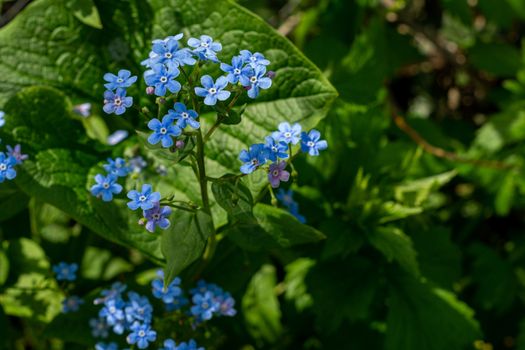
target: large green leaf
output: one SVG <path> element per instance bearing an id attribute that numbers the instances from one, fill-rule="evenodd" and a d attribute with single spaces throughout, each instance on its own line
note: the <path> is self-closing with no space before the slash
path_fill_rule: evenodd
<path id="1" fill-rule="evenodd" d="M 163 233 L 161 246 L 162 252 L 167 261 L 167 265 L 165 271 L 165 281 L 168 285 L 182 270 L 200 257 L 206 245 L 206 241 L 213 231 L 213 225 L 210 215 L 198 209 L 195 213 L 185 212 L 177 212 L 172 216 L 176 217 L 175 222 L 167 231 Z"/>
<path id="2" fill-rule="evenodd" d="M 474 318 L 474 312 L 465 304 L 458 300 L 454 294 L 443 290 L 431 287 L 418 281 L 409 275 L 403 274 L 392 279 L 391 296 L 389 300 L 389 314 L 387 320 L 386 350 L 418 350 L 467 349 L 480 335 L 479 326 Z"/>

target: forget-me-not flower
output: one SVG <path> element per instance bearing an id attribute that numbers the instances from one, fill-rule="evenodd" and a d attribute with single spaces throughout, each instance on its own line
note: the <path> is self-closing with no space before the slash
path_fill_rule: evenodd
<path id="1" fill-rule="evenodd" d="M 20 144 L 18 144 L 13 147 L 9 146 L 11 145 L 7 145 L 7 155 L 8 157 L 12 157 L 16 160 L 16 164 L 22 164 L 23 161 L 28 159 L 28 155 L 22 153 Z"/>
<path id="2" fill-rule="evenodd" d="M 143 184 L 141 192 L 134 190 L 128 192 L 127 197 L 132 200 L 127 203 L 128 207 L 132 210 L 136 210 L 140 207 L 143 210 L 147 210 L 153 208 L 156 202 L 159 202 L 161 197 L 159 192 L 152 192 L 152 186 L 149 184 Z"/>
<path id="3" fill-rule="evenodd" d="M 137 76 L 131 76 L 131 72 L 127 70 L 123 69 L 118 71 L 117 75 L 110 73 L 105 73 L 103 79 L 109 83 L 103 85 L 109 90 L 114 90 L 118 88 L 122 88 L 124 89 L 129 87 L 137 81 Z"/>
<path id="4" fill-rule="evenodd" d="M 112 146 L 117 144 L 121 142 L 128 137 L 129 134 L 128 131 L 124 130 L 117 130 L 111 134 L 107 137 L 107 144 Z"/>
<path id="5" fill-rule="evenodd" d="M 260 89 L 267 89 L 271 87 L 273 81 L 269 77 L 265 77 L 266 71 L 266 67 L 261 65 L 255 68 L 252 75 L 248 77 L 243 75 L 240 76 L 240 81 L 243 86 L 249 87 L 248 96 L 253 99 L 258 97 Z"/>
<path id="6" fill-rule="evenodd" d="M 280 184 L 281 181 L 287 182 L 289 180 L 290 174 L 289 172 L 285 170 L 287 164 L 284 160 L 280 162 L 271 164 L 269 168 L 268 177 L 270 183 L 273 189 L 274 188 L 278 188 Z"/>
<path id="7" fill-rule="evenodd" d="M 142 323 L 151 323 L 153 312 L 153 308 L 149 301 L 147 297 L 140 295 L 134 292 L 128 292 L 129 301 L 125 309 L 126 321 L 129 323 L 133 323 L 134 321 L 138 321 Z"/>
<path id="8" fill-rule="evenodd" d="M 149 209 L 150 210 L 145 210 L 143 214 L 147 221 L 146 226 L 145 224 L 146 229 L 150 232 L 154 232 L 157 225 L 162 229 L 166 229 L 170 226 L 170 222 L 167 217 L 171 214 L 171 208 L 167 206 L 161 207 L 159 203 L 155 203 L 153 208 Z"/>
<path id="9" fill-rule="evenodd" d="M 164 274 L 162 270 L 158 270 L 157 274 L 160 278 L 153 280 L 151 284 L 152 286 L 152 293 L 155 298 L 161 299 L 166 304 L 172 303 L 175 299 L 182 294 L 182 290 L 180 287 L 181 279 L 177 277 L 172 281 L 170 283 L 165 289 L 164 286 L 164 281 L 163 283 Z"/>
<path id="10" fill-rule="evenodd" d="M 76 278 L 76 273 L 78 269 L 78 264 L 74 263 L 69 264 L 64 262 L 60 262 L 52 267 L 52 269 L 55 274 L 56 280 L 59 281 L 74 281 Z"/>
<path id="11" fill-rule="evenodd" d="M 188 41 L 188 46 L 193 47 L 193 52 L 197 54 L 199 58 L 204 60 L 206 59 L 214 61 L 218 61 L 216 54 L 222 50 L 222 45 L 218 42 L 214 42 L 210 36 L 206 35 L 201 35 L 200 38 L 201 39 L 191 38 Z"/>
<path id="12" fill-rule="evenodd" d="M 95 350 L 118 350 L 118 347 L 117 343 L 113 342 L 107 343 L 100 342 L 95 345 Z"/>
<path id="13" fill-rule="evenodd" d="M 249 174 L 256 170 L 260 166 L 265 164 L 268 157 L 268 153 L 269 153 L 264 144 L 255 144 L 250 146 L 249 150 L 242 150 L 240 153 L 239 158 L 244 164 L 240 167 L 240 171 L 244 174 Z"/>
<path id="14" fill-rule="evenodd" d="M 126 110 L 128 108 L 133 104 L 133 97 L 129 96 L 126 96 L 126 90 L 121 88 L 117 88 L 116 92 L 108 90 L 104 92 L 104 104 L 103 109 L 105 113 L 109 114 L 113 113 L 117 115 L 123 114 Z"/>
<path id="15" fill-rule="evenodd" d="M 93 337 L 98 338 L 107 338 L 109 334 L 109 327 L 106 322 L 104 318 L 93 318 L 89 320 L 89 325 L 91 328 L 91 333 Z"/>
<path id="16" fill-rule="evenodd" d="M 287 144 L 291 143 L 295 145 L 301 140 L 301 128 L 300 124 L 296 123 L 292 126 L 287 122 L 281 122 L 278 127 L 278 131 L 272 133 L 272 137 L 276 140 L 284 142 Z"/>
<path id="17" fill-rule="evenodd" d="M 192 54 L 190 50 L 186 48 L 180 48 L 178 40 L 174 38 L 167 38 L 167 41 L 162 41 L 153 43 L 152 52 L 156 54 L 150 59 L 155 63 L 170 64 L 175 64 L 176 66 L 193 65 L 197 62 L 196 61 Z"/>
<path id="18" fill-rule="evenodd" d="M 208 320 L 212 318 L 214 313 L 219 309 L 219 303 L 215 300 L 212 292 L 207 292 L 203 294 L 195 294 L 192 299 L 193 305 L 190 310 L 192 314 L 200 320 Z"/>
<path id="19" fill-rule="evenodd" d="M 103 165 L 103 168 L 109 173 L 114 175 L 118 177 L 124 177 L 128 175 L 130 171 L 129 167 L 127 166 L 126 161 L 122 158 L 118 157 L 114 160 L 110 158 L 107 158 L 108 163 Z"/>
<path id="20" fill-rule="evenodd" d="M 196 95 L 201 97 L 205 97 L 204 102 L 207 105 L 214 105 L 218 102 L 216 100 L 223 101 L 227 100 L 231 94 L 229 91 L 223 90 L 228 84 L 228 80 L 222 76 L 220 77 L 214 82 L 210 75 L 204 75 L 201 79 L 201 83 L 203 87 L 195 87 L 195 91 Z"/>
<path id="21" fill-rule="evenodd" d="M 112 200 L 114 194 L 119 194 L 123 189 L 121 185 L 117 183 L 117 176 L 113 174 L 109 174 L 105 177 L 101 174 L 97 174 L 95 177 L 96 184 L 92 186 L 90 190 L 92 195 L 97 197 L 102 198 L 103 201 L 108 202 Z"/>
<path id="22" fill-rule="evenodd" d="M 248 79 L 253 74 L 253 70 L 250 66 L 245 67 L 243 58 L 240 56 L 234 56 L 232 59 L 232 64 L 230 65 L 223 63 L 220 64 L 220 69 L 225 72 L 228 73 L 227 78 L 230 83 L 235 84 L 239 81 L 240 77 L 242 76 Z"/>
<path id="23" fill-rule="evenodd" d="M 249 65 L 253 68 L 255 68 L 260 65 L 266 66 L 270 64 L 270 61 L 265 58 L 263 54 L 256 52 L 252 54 L 250 51 L 246 50 L 242 50 L 241 49 L 240 54 L 245 63 Z"/>
<path id="24" fill-rule="evenodd" d="M 73 112 L 76 113 L 76 114 L 86 118 L 90 116 L 91 112 L 91 103 L 84 103 L 80 104 L 73 106 Z"/>
<path id="25" fill-rule="evenodd" d="M 148 138 L 148 142 L 151 144 L 156 144 L 161 142 L 163 148 L 170 148 L 173 144 L 173 138 L 181 135 L 182 131 L 180 127 L 173 124 L 173 120 L 169 115 L 163 116 L 162 122 L 155 118 L 148 122 L 148 128 L 154 131 Z"/>
<path id="26" fill-rule="evenodd" d="M 154 93 L 158 96 L 165 96 L 167 89 L 172 93 L 176 93 L 181 90 L 181 85 L 178 81 L 174 80 L 179 76 L 180 72 L 176 65 L 172 63 L 168 63 L 167 65 L 161 64 L 154 64 L 151 68 L 151 70 L 146 71 L 144 74 L 144 78 L 147 85 L 155 87 Z"/>
<path id="27" fill-rule="evenodd" d="M 271 136 L 267 136 L 265 139 L 265 146 L 268 150 L 268 159 L 275 162 L 278 158 L 285 159 L 289 157 L 288 150 L 288 146 L 285 142 L 281 141 L 277 141 Z"/>
<path id="28" fill-rule="evenodd" d="M 0 112 L 0 127 L 4 126 L 5 124 L 5 112 L 1 111 Z"/>
<path id="29" fill-rule="evenodd" d="M 319 151 L 324 150 L 328 147 L 327 140 L 320 140 L 321 135 L 318 130 L 313 129 L 309 133 L 303 132 L 301 135 L 301 150 L 304 152 L 308 152 L 309 155 L 314 156 L 319 156 Z"/>
<path id="30" fill-rule="evenodd" d="M 168 339 L 164 341 L 164 347 L 159 349 L 160 350 L 204 350 L 204 348 L 202 347 L 198 347 L 197 343 L 192 338 L 187 344 L 186 342 L 182 342 L 177 345 L 175 341 L 171 339 Z"/>
<path id="31" fill-rule="evenodd" d="M 84 303 L 84 301 L 79 297 L 74 295 L 67 298 L 62 301 L 62 312 L 64 313 L 75 312 L 79 310 L 80 305 Z"/>
<path id="32" fill-rule="evenodd" d="M 154 342 L 156 340 L 157 334 L 154 330 L 152 330 L 149 324 L 142 324 L 135 322 L 130 328 L 132 332 L 128 335 L 126 339 L 128 343 L 132 345 L 137 344 L 138 349 L 143 349 L 147 348 L 150 342 Z"/>
<path id="33" fill-rule="evenodd" d="M 15 178 L 17 174 L 15 168 L 14 170 L 14 166 L 18 163 L 15 157 L 9 156 L 5 154 L 2 152 L 0 152 L 0 183 L 4 182 L 5 180 L 6 179 L 11 180 Z"/>
<path id="34" fill-rule="evenodd" d="M 180 102 L 176 102 L 173 109 L 168 110 L 168 114 L 172 119 L 177 121 L 177 126 L 183 129 L 189 124 L 193 129 L 197 129 L 200 127 L 200 123 L 195 120 L 198 116 L 197 112 L 193 110 L 188 110 L 185 104 Z"/>

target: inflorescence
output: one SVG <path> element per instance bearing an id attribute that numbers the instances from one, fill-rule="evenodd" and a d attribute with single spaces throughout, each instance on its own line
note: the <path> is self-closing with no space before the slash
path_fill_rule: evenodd
<path id="1" fill-rule="evenodd" d="M 28 155 L 22 153 L 21 149 L 21 145 L 18 144 L 13 147 L 6 145 L 7 152 L 0 152 L 0 184 L 6 180 L 13 180 L 17 175 L 16 166 L 22 164 L 27 158 L 28 160 Z M 2 111 L 0 111 L 0 128 L 4 126 L 6 122 L 5 117 L 5 113 Z"/>

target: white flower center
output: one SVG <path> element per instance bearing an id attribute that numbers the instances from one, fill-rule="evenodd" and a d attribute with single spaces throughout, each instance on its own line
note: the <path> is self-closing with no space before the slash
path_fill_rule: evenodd
<path id="1" fill-rule="evenodd" d="M 153 218 L 156 220 L 158 220 L 160 218 L 160 214 L 153 214 Z"/>
<path id="2" fill-rule="evenodd" d="M 259 163 L 257 159 L 252 159 L 251 163 L 254 165 L 258 165 Z"/>
<path id="3" fill-rule="evenodd" d="M 272 146 L 272 148 L 271 148 L 273 152 L 277 152 L 278 150 L 277 146 Z"/>
<path id="4" fill-rule="evenodd" d="M 216 94 L 217 90 L 216 88 L 211 88 L 208 90 L 210 94 Z"/>
<path id="5" fill-rule="evenodd" d="M 144 337 L 145 336 L 145 332 L 142 330 L 141 329 L 138 333 L 138 334 L 140 337 Z"/>
<path id="6" fill-rule="evenodd" d="M 277 177 L 279 174 L 279 170 L 274 170 L 272 173 L 274 177 Z"/>
<path id="7" fill-rule="evenodd" d="M 104 189 L 108 189 L 110 187 L 109 183 L 105 182 L 104 182 L 102 186 L 103 186 Z"/>
<path id="8" fill-rule="evenodd" d="M 189 116 L 189 114 L 185 112 L 182 112 L 181 115 L 183 119 L 187 119 Z"/>
<path id="9" fill-rule="evenodd" d="M 251 56 L 250 59 L 253 63 L 254 62 L 258 59 L 254 56 Z"/>
<path id="10" fill-rule="evenodd" d="M 162 83 L 166 83 L 168 79 L 167 77 L 163 76 L 160 78 L 160 82 Z"/>
<path id="11" fill-rule="evenodd" d="M 308 147 L 314 147 L 315 145 L 316 144 L 312 141 L 308 141 L 307 144 Z"/>
<path id="12" fill-rule="evenodd" d="M 172 58 L 173 55 L 169 52 L 166 52 L 165 54 L 165 58 L 169 59 Z"/>
<path id="13" fill-rule="evenodd" d="M 204 302 L 202 305 L 203 310 L 204 309 L 207 309 L 209 307 L 208 303 Z"/>
<path id="14" fill-rule="evenodd" d="M 160 129 L 160 133 L 164 135 L 165 134 L 167 133 L 167 129 L 163 127 L 163 128 Z"/>
<path id="15" fill-rule="evenodd" d="M 241 70 L 237 68 L 234 69 L 234 74 L 239 75 L 241 72 Z"/>
<path id="16" fill-rule="evenodd" d="M 290 138 L 292 136 L 291 132 L 285 132 L 284 135 L 286 138 Z"/>
<path id="17" fill-rule="evenodd" d="M 122 104 L 122 100 L 118 97 L 116 97 L 114 101 L 114 104 L 118 106 L 120 106 Z"/>
<path id="18" fill-rule="evenodd" d="M 0 163 L 0 171 L 5 171 L 7 169 L 7 165 L 2 163 L 1 165 Z"/>
<path id="19" fill-rule="evenodd" d="M 118 83 L 122 83 L 124 80 L 122 78 L 118 78 L 117 81 Z"/>
<path id="20" fill-rule="evenodd" d="M 257 77 L 254 76 L 250 78 L 250 82 L 253 84 L 257 82 Z"/>
<path id="21" fill-rule="evenodd" d="M 139 201 L 142 202 L 146 200 L 146 196 L 142 195 L 139 197 Z"/>
<path id="22" fill-rule="evenodd" d="M 109 309 L 109 312 L 112 314 L 116 312 L 116 308 L 113 306 L 112 305 Z"/>
<path id="23" fill-rule="evenodd" d="M 206 48 L 210 45 L 206 42 L 201 42 L 201 46 L 205 48 Z"/>

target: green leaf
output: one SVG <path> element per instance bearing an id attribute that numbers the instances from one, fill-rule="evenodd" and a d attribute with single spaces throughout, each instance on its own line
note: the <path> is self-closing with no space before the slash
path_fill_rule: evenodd
<path id="1" fill-rule="evenodd" d="M 6 314 L 21 317 L 28 318 L 43 322 L 48 322 L 56 316 L 61 310 L 61 301 L 63 297 L 62 291 L 59 290 L 55 280 L 50 277 L 50 265 L 41 247 L 35 241 L 24 238 L 10 242 L 7 252 L 11 266 L 11 271 L 18 273 L 15 284 L 7 287 L 0 296 L 0 303 L 4 308 Z"/>
<path id="2" fill-rule="evenodd" d="M 118 256 L 113 256 L 109 250 L 102 249 L 92 246 L 88 246 L 85 250 L 81 265 L 81 276 L 86 279 L 99 280 L 110 280 L 120 274 L 127 272 L 131 272 L 133 269 L 133 265 Z"/>
<path id="3" fill-rule="evenodd" d="M 431 193 L 435 191 L 452 180 L 457 175 L 457 171 L 453 170 L 447 172 L 432 176 L 407 182 L 394 188 L 396 200 L 406 205 L 413 207 L 418 207 L 424 205 L 425 201 L 427 201 Z"/>
<path id="4" fill-rule="evenodd" d="M 208 214 L 200 210 L 193 213 L 182 211 L 177 211 L 171 215 L 175 218 L 174 222 L 170 228 L 162 233 L 161 249 L 163 254 L 166 259 L 165 278 L 165 284 L 167 285 L 184 269 L 200 257 L 206 245 L 207 240 L 214 230 L 211 218 Z"/>
<path id="5" fill-rule="evenodd" d="M 8 277 L 9 273 L 9 260 L 6 254 L 2 248 L 1 246 L 0 248 L 0 286 L 2 286 L 6 281 Z"/>
<path id="6" fill-rule="evenodd" d="M 241 179 L 232 175 L 225 175 L 218 180 L 212 183 L 212 191 L 216 201 L 228 214 L 234 220 L 240 220 L 244 217 L 252 217 L 253 199 L 250 190 L 244 185 Z"/>
<path id="7" fill-rule="evenodd" d="M 497 193 L 494 205 L 495 205 L 496 213 L 501 216 L 507 216 L 512 206 L 515 197 L 516 187 L 516 179 L 520 176 L 512 171 L 508 171 L 501 183 L 501 186 Z"/>
<path id="8" fill-rule="evenodd" d="M 275 291 L 276 283 L 276 272 L 274 267 L 270 265 L 263 265 L 261 269 L 254 275 L 249 284 L 242 300 L 242 308 L 245 320 L 249 333 L 257 340 L 262 340 L 271 343 L 277 342 L 282 331 L 280 305 Z"/>
<path id="9" fill-rule="evenodd" d="M 67 0 L 67 6 L 72 10 L 75 17 L 79 19 L 83 23 L 94 28 L 101 29 L 103 28 L 98 11 L 93 1 L 94 0 Z"/>
<path id="10" fill-rule="evenodd" d="M 379 283 L 378 272 L 371 262 L 359 257 L 354 257 L 343 262 L 333 261 L 329 263 L 319 264 L 310 270 L 306 278 L 309 293 L 313 299 L 313 310 L 317 317 L 316 322 L 317 326 L 329 333 L 336 333 L 344 320 L 355 321 L 367 318 Z"/>
<path id="11" fill-rule="evenodd" d="M 286 275 L 284 280 L 285 290 L 285 296 L 286 300 L 293 301 L 296 308 L 299 312 L 311 306 L 313 302 L 311 295 L 307 292 L 307 287 L 305 283 L 305 278 L 311 268 L 316 264 L 315 260 L 308 258 L 300 258 L 285 266 Z"/>
<path id="12" fill-rule="evenodd" d="M 0 188 L 0 221 L 6 220 L 14 216 L 26 208 L 29 200 L 29 197 L 19 190 L 13 182 L 4 182 Z"/>
<path id="13" fill-rule="evenodd" d="M 412 239 L 399 229 L 391 226 L 387 226 L 385 227 L 379 227 L 369 233 L 368 238 L 371 244 L 383 254 L 389 262 L 395 261 L 400 264 L 403 269 L 415 276 L 419 275 L 419 268 L 416 257 L 416 252 L 413 246 Z"/>
<path id="14" fill-rule="evenodd" d="M 493 43 L 478 43 L 469 50 L 469 57 L 471 62 L 476 68 L 487 72 L 499 77 L 514 77 L 520 67 L 521 57 L 519 50 L 512 46 L 507 44 Z M 498 55 L 493 55 L 494 52 L 498 52 Z"/>
<path id="15" fill-rule="evenodd" d="M 392 279 L 394 283 L 391 287 L 391 294 L 388 302 L 389 310 L 387 321 L 386 344 L 386 350 L 419 350 L 466 349 L 472 346 L 473 342 L 481 336 L 478 323 L 474 318 L 474 312 L 465 304 L 457 299 L 455 295 L 442 289 L 432 288 L 428 285 L 420 282 L 409 275 L 402 274 Z"/>
<path id="16" fill-rule="evenodd" d="M 272 249 L 287 248 L 296 245 L 316 242 L 325 238 L 324 234 L 317 230 L 307 225 L 301 223 L 293 216 L 284 210 L 264 204 L 257 204 L 253 209 L 253 215 L 246 215 L 242 218 L 234 222 L 225 230 L 225 234 L 237 244 L 244 249 L 255 251 L 263 249 Z"/>

